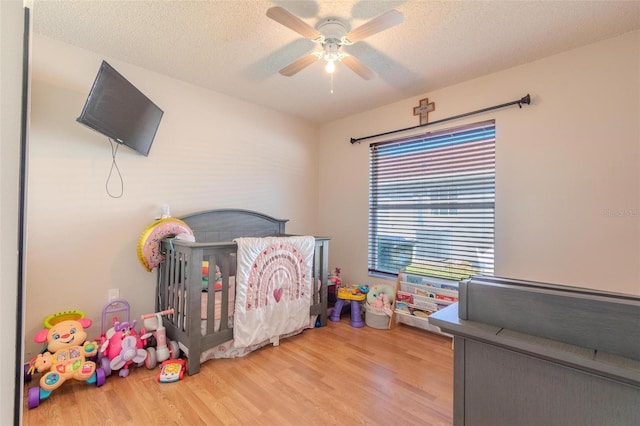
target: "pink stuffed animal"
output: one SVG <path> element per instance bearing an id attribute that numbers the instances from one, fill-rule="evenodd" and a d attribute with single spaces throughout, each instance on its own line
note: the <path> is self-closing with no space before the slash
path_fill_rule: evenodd
<path id="1" fill-rule="evenodd" d="M 391 311 L 391 304 L 388 295 L 384 293 L 380 292 L 375 299 L 370 302 L 369 301 L 369 305 L 374 308 L 379 309 L 386 313 L 387 315 L 391 316 L 392 312 Z"/>
<path id="2" fill-rule="evenodd" d="M 340 276 L 341 270 L 340 268 L 336 267 L 334 271 L 330 277 L 329 280 L 332 284 L 336 285 L 336 287 L 341 287 L 342 284 Z"/>

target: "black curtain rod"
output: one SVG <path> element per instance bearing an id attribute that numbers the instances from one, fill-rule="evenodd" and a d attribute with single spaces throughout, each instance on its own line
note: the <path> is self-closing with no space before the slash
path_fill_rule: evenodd
<path id="1" fill-rule="evenodd" d="M 465 117 L 476 114 L 517 104 L 521 109 L 523 104 L 530 104 L 530 96 L 528 93 L 527 95 L 518 100 L 513 101 L 501 104 L 466 113 L 442 119 L 436 121 L 401 129 L 386 132 L 368 136 L 359 138 L 351 138 L 350 140 L 351 144 L 358 143 L 363 140 L 369 139 L 377 137 L 420 128 L 456 119 Z"/>

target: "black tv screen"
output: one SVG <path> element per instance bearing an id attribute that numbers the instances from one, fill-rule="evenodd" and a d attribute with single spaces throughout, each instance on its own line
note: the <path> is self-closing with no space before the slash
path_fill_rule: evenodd
<path id="1" fill-rule="evenodd" d="M 108 137 L 117 142 L 125 145 L 143 155 L 148 155 L 160 122 L 164 112 L 110 65 L 105 61 L 103 61 L 89 94 L 83 109 L 77 121 Z"/>

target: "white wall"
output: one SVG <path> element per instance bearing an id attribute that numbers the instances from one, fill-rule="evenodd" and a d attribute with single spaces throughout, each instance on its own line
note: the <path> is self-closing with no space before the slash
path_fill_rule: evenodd
<path id="1" fill-rule="evenodd" d="M 435 102 L 437 110 L 428 117 L 433 121 L 521 98 L 530 92 L 533 103 L 520 109 L 516 106 L 422 129 L 431 131 L 489 119 L 496 119 L 496 234 L 495 275 L 578 286 L 639 295 L 640 289 L 640 31 L 611 39 L 353 116 L 322 126 L 320 134 L 320 205 L 324 207 L 319 220 L 321 233 L 332 236 L 330 257 L 331 267 L 340 266 L 346 281 L 365 283 L 380 281 L 367 276 L 368 189 L 368 145 L 370 140 L 351 146 L 350 137 L 360 137 L 419 124 L 412 110 L 424 96 Z"/>
<path id="2" fill-rule="evenodd" d="M 13 412 L 15 399 L 21 397 L 23 390 L 15 388 L 14 381 L 16 372 L 15 367 L 16 317 L 23 307 L 17 306 L 19 207 L 22 92 L 24 12 L 23 3 L 19 1 L 0 1 L 0 37 L 1 41 L 0 98 L 0 227 L 2 237 L 0 245 L 0 287 L 2 295 L 0 299 L 0 340 L 5 344 L 0 356 L 0 423 L 9 424 L 20 419 L 14 417 Z"/>
<path id="3" fill-rule="evenodd" d="M 33 76 L 30 154 L 27 270 L 26 359 L 41 349 L 31 341 L 47 315 L 71 309 L 83 310 L 95 322 L 89 332 L 98 337 L 101 329 L 101 312 L 107 302 L 108 288 L 119 288 L 121 296 L 130 302 L 134 318 L 153 310 L 155 275 L 144 270 L 136 256 L 137 240 L 147 225 L 153 221 L 163 203 L 169 203 L 173 217 L 214 208 L 241 208 L 263 212 L 278 218 L 288 219 L 287 232 L 313 234 L 317 225 L 317 128 L 303 121 L 185 83 L 40 36 L 35 36 L 33 47 Z M 144 157 L 122 146 L 115 158 L 124 181 L 124 196 L 111 199 L 105 188 L 111 164 L 111 150 L 107 138 L 75 122 L 81 111 L 102 59 L 106 60 L 165 111 L 149 157 Z M 109 187 L 112 193 L 119 193 L 119 182 L 113 174 Z"/>

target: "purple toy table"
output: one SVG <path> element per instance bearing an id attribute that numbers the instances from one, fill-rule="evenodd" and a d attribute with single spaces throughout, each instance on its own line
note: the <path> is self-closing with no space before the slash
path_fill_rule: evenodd
<path id="1" fill-rule="evenodd" d="M 351 320 L 350 325 L 355 328 L 359 328 L 364 327 L 365 324 L 362 318 L 360 306 L 360 302 L 366 298 L 366 294 L 360 294 L 356 295 L 346 292 L 338 291 L 337 298 L 333 311 L 329 319 L 334 322 L 339 322 L 343 306 L 348 299 L 351 303 Z"/>

